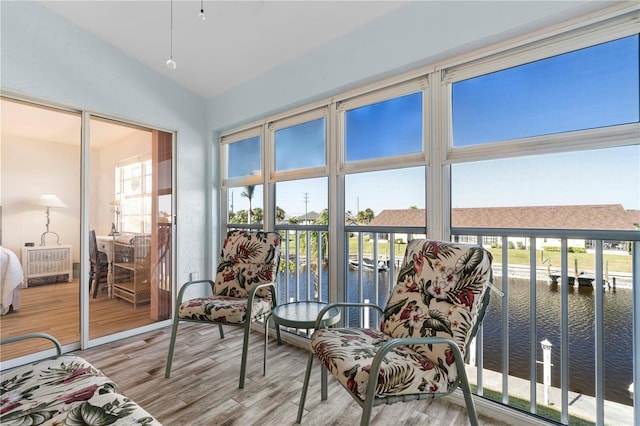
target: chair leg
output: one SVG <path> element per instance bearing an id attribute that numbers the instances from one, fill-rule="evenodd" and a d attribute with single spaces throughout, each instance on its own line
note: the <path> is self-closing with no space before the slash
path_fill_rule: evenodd
<path id="1" fill-rule="evenodd" d="M 476 409 L 475 404 L 473 399 L 465 369 L 464 370 L 464 366 L 461 371 L 458 367 L 459 374 L 459 385 L 463 392 L 464 396 L 469 419 L 472 426 L 478 426 L 479 423 Z"/>
<path id="2" fill-rule="evenodd" d="M 375 395 L 367 395 L 364 402 L 363 407 L 363 411 L 361 419 L 360 426 L 367 426 L 369 425 L 373 407 L 373 401 L 375 397 Z"/>
<path id="3" fill-rule="evenodd" d="M 224 334 L 223 327 L 220 323 L 219 325 L 218 323 L 219 329 L 220 338 L 222 339 L 224 338 Z"/>
<path id="4" fill-rule="evenodd" d="M 93 294 L 93 298 L 95 298 L 96 291 L 95 290 L 92 286 L 97 286 L 97 283 L 95 283 L 93 268 L 91 268 L 90 272 L 89 287 L 89 291 L 93 290 L 94 296 Z"/>
<path id="5" fill-rule="evenodd" d="M 96 296 L 97 298 L 98 288 L 100 284 L 100 280 L 99 273 L 97 272 L 93 272 L 92 278 L 91 280 L 93 284 L 93 297 L 95 300 Z"/>
<path id="6" fill-rule="evenodd" d="M 242 389 L 244 388 L 244 384 L 246 371 L 246 364 L 248 353 L 248 349 L 249 337 L 251 326 L 251 321 L 245 321 L 244 331 L 243 346 L 241 364 L 241 370 L 239 382 L 239 388 Z"/>
<path id="7" fill-rule="evenodd" d="M 179 320 L 179 318 L 176 311 L 172 327 L 172 331 L 169 348 L 166 367 L 165 372 L 165 377 L 168 378 L 170 377 L 171 369 L 175 346 L 175 343 L 177 335 Z"/>
<path id="8" fill-rule="evenodd" d="M 297 417 L 296 423 L 300 424 L 302 419 L 307 392 L 312 366 L 313 364 L 314 354 L 310 353 L 308 358 L 307 367 L 305 374 L 304 382 L 303 384 Z"/>
<path id="9" fill-rule="evenodd" d="M 268 337 L 268 327 L 270 316 L 271 315 L 267 315 L 264 320 L 264 341 L 263 362 L 263 376 L 267 375 L 266 374 L 267 355 Z M 276 323 L 275 325 L 276 329 L 278 326 Z"/>

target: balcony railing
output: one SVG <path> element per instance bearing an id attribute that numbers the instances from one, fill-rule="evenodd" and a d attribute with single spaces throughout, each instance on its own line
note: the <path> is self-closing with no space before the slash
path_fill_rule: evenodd
<path id="1" fill-rule="evenodd" d="M 634 368 L 640 361 L 639 317 L 640 305 L 640 231 L 466 228 L 453 228 L 451 240 L 484 244 L 494 255 L 495 285 L 502 290 L 503 296 L 494 295 L 475 345 L 473 370 L 477 394 L 502 404 L 565 424 L 582 422 L 600 424 L 640 424 L 640 404 L 638 394 L 629 392 L 631 383 L 640 383 L 640 369 Z M 335 292 L 351 302 L 370 301 L 384 307 L 395 281 L 408 239 L 425 237 L 423 227 L 377 227 L 347 226 L 345 230 L 345 260 L 339 270 L 344 279 L 332 284 L 343 287 Z M 280 301 L 313 300 L 328 301 L 330 292 L 328 256 L 327 227 L 320 225 L 278 225 L 276 229 L 283 235 L 283 266 L 279 279 L 278 296 Z M 542 348 L 540 344 L 544 339 L 553 342 L 551 361 L 553 372 L 550 388 L 543 388 Z M 354 309 L 347 313 L 345 320 L 351 326 L 376 327 L 376 319 Z M 627 248 L 618 255 L 603 248 L 622 245 Z"/>
<path id="2" fill-rule="evenodd" d="M 627 399 L 616 403 L 605 397 L 605 385 L 612 388 L 611 382 L 617 382 L 618 387 L 627 390 L 631 383 L 639 383 L 637 364 L 639 359 L 638 318 L 640 303 L 639 283 L 640 259 L 640 231 L 549 230 L 545 229 L 496 229 L 454 228 L 453 233 L 454 240 L 473 235 L 476 243 L 484 243 L 488 238 L 499 242 L 501 263 L 494 263 L 494 272 L 504 294 L 500 309 L 501 342 L 500 347 L 500 363 L 501 387 L 497 389 L 502 403 L 511 405 L 512 388 L 520 386 L 512 381 L 510 360 L 514 351 L 527 354 L 528 377 L 539 378 L 540 341 L 546 337 L 540 335 L 540 312 L 545 308 L 538 305 L 540 298 L 540 276 L 548 280 L 548 285 L 559 299 L 556 329 L 559 346 L 558 362 L 553 368 L 559 372 L 559 401 L 555 402 L 559 410 L 557 421 L 563 424 L 575 423 L 569 416 L 582 417 L 597 424 L 640 424 L 640 406 L 637 394 L 626 395 Z M 515 316 L 510 310 L 511 276 L 523 273 L 528 284 L 528 330 L 512 330 Z M 580 270 L 576 258 L 571 266 L 569 241 L 583 241 L 593 248 L 588 255 L 593 258 L 586 270 Z M 508 244 L 515 239 L 526 242 L 530 260 L 523 270 L 515 273 Z M 538 380 L 528 380 L 528 394 L 521 395 L 528 403 L 528 412 L 548 416 L 548 411 L 540 402 Z M 611 246 L 613 242 L 625 242 L 630 251 L 622 251 L 619 256 L 626 258 L 626 270 L 609 270 L 607 257 L 616 256 L 610 252 L 606 255 L 602 247 Z M 537 255 L 544 252 L 541 241 L 559 241 L 559 271 L 553 271 L 546 259 Z M 483 331 L 476 349 L 478 395 L 483 394 L 483 341 Z M 581 376 L 593 377 L 592 388 L 571 393 L 572 381 Z M 609 366 L 606 370 L 605 353 L 613 351 L 629 352 L 623 355 L 624 365 Z M 509 343 L 514 332 L 528 334 L 527 348 L 515 347 Z M 605 334 L 605 330 L 612 331 L 612 327 L 624 327 L 625 343 Z M 592 360 L 579 368 L 570 368 L 573 357 Z M 628 300 L 621 304 L 609 303 L 617 296 L 616 291 L 624 293 Z M 580 341 L 589 341 L 591 347 L 580 346 Z M 615 373 L 617 377 L 613 380 L 604 380 Z M 581 396 L 586 402 L 576 403 Z M 587 351 L 588 357 L 578 351 Z M 579 297 L 573 298 L 576 289 Z M 585 307 L 593 308 L 589 313 Z M 628 372 L 620 375 L 620 370 Z"/>

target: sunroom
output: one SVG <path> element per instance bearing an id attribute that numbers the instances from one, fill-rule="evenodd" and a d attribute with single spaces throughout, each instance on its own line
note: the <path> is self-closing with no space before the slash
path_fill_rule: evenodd
<path id="1" fill-rule="evenodd" d="M 119 223 L 120 206 L 108 204 L 118 193 L 111 183 L 93 203 L 91 125 L 108 122 L 163 135 L 171 153 L 163 167 L 171 172 L 171 199 L 166 208 L 151 207 L 151 228 L 172 228 L 169 296 L 172 303 L 183 282 L 214 276 L 219 251 L 227 231 L 237 229 L 269 230 L 281 234 L 283 259 L 278 276 L 278 303 L 347 301 L 385 304 L 397 277 L 408 241 L 423 238 L 478 244 L 492 252 L 495 291 L 467 366 L 480 415 L 501 422 L 577 424 L 640 424 L 640 400 L 632 385 L 640 382 L 639 356 L 640 204 L 639 8 L 634 2 L 407 2 L 350 34 L 340 36 L 245 83 L 213 95 L 186 89 L 175 81 L 212 80 L 190 69 L 185 77 L 179 42 L 171 48 L 179 68 L 158 70 L 107 43 L 39 2 L 2 2 L 2 97 L 8 100 L 72 112 L 78 121 L 77 147 L 68 213 L 51 210 L 56 231 L 62 226 L 74 246 L 73 263 L 79 264 L 80 276 L 75 280 L 73 337 L 63 343 L 66 350 L 99 350 L 101 345 L 168 328 L 176 310 L 166 303 L 164 316 L 96 336 L 91 333 L 89 280 L 89 232 L 98 217 L 106 238 L 112 222 Z M 5 247 L 12 238 L 14 220 L 30 208 L 20 199 L 18 211 L 3 200 Z M 348 325 L 377 328 L 375 316 L 353 310 L 342 320 Z M 307 330 L 288 329 L 282 333 L 287 345 L 307 348 Z M 20 176 L 56 174 L 57 153 L 34 170 L 22 168 Z M 2 189 L 21 182 L 3 162 Z M 215 22 L 211 11 L 227 2 L 203 2 L 209 24 Z M 185 4 L 200 10 L 201 2 L 172 2 L 177 15 Z M 4 365 L 45 356 L 39 351 Z M 14 252 L 33 238 L 20 234 Z M 163 162 L 150 148 L 153 171 Z M 248 2 L 244 7 L 273 7 L 268 2 Z M 32 227 L 20 219 L 21 233 Z M 141 308 L 122 302 L 131 313 Z M 3 316 L 3 337 L 10 319 Z M 170 219 L 159 221 L 161 209 Z M 180 25 L 172 33 L 179 41 Z"/>

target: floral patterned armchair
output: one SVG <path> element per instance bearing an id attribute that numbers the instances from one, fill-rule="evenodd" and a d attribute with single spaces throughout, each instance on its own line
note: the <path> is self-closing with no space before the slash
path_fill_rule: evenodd
<path id="1" fill-rule="evenodd" d="M 409 243 L 394 287 L 384 311 L 375 305 L 348 303 L 331 304 L 318 314 L 320 319 L 331 306 L 371 307 L 376 309 L 382 317 L 379 330 L 352 328 L 321 328 L 319 321 L 310 342 L 312 352 L 309 356 L 299 408 L 297 422 L 301 423 L 313 359 L 317 357 L 325 368 L 336 378 L 363 409 L 361 425 L 368 425 L 373 406 L 404 401 L 424 399 L 451 394 L 458 385 L 463 391 L 470 421 L 477 426 L 478 420 L 464 366 L 464 357 L 482 319 L 489 301 L 489 287 L 492 282 L 491 253 L 481 247 L 440 241 L 419 239 Z"/>
<path id="2" fill-rule="evenodd" d="M 278 233 L 258 231 L 235 230 L 229 231 L 224 242 L 215 280 L 200 280 L 188 282 L 180 289 L 177 300 L 165 374 L 165 378 L 170 376 L 179 322 L 192 322 L 218 325 L 221 338 L 224 338 L 223 325 L 244 326 L 244 336 L 239 388 L 244 387 L 250 328 L 252 322 L 266 317 L 277 304 L 275 283 L 280 261 L 280 237 Z M 189 286 L 207 284 L 212 292 L 211 296 L 184 300 L 184 294 Z M 281 343 L 279 330 L 276 329 L 278 343 Z M 265 320 L 265 334 L 267 325 Z"/>
<path id="3" fill-rule="evenodd" d="M 161 426 L 161 423 L 139 405 L 118 391 L 118 386 L 89 362 L 78 356 L 70 354 L 63 354 L 59 341 L 50 335 L 42 333 L 32 333 L 8 338 L 0 341 L 2 345 L 30 339 L 46 339 L 56 347 L 56 356 L 10 369 L 2 371 L 0 383 L 0 424 L 7 426 L 31 425 L 36 426 L 83 425 L 91 426 L 114 425 L 134 425 Z"/>

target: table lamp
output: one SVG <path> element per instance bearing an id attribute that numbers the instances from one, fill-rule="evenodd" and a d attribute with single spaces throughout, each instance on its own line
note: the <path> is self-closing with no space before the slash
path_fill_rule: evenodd
<path id="1" fill-rule="evenodd" d="M 41 236 L 41 246 L 45 245 L 46 234 L 51 233 L 57 236 L 57 244 L 60 245 L 59 239 L 59 235 L 54 232 L 49 230 L 50 222 L 50 208 L 67 208 L 68 206 L 63 202 L 55 195 L 51 194 L 46 194 L 41 196 L 36 200 L 35 205 L 46 207 L 46 230 Z"/>
<path id="2" fill-rule="evenodd" d="M 114 224 L 112 224 L 112 229 L 110 235 L 119 235 L 119 217 L 121 213 L 120 207 L 121 203 L 120 199 L 116 198 L 109 204 L 114 207 L 110 210 L 116 214 L 116 220 Z"/>

